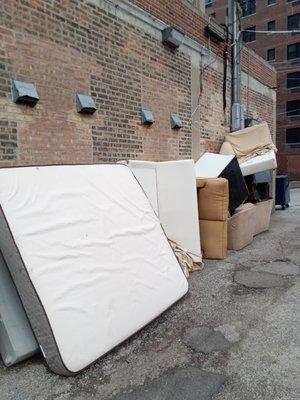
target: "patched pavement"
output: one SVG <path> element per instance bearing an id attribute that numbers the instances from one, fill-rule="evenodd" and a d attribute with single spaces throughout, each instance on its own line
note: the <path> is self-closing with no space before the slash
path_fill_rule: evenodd
<path id="1" fill-rule="evenodd" d="M 153 380 L 148 382 L 146 381 L 144 385 L 135 389 L 131 392 L 125 393 L 117 396 L 116 400 L 162 400 L 160 399 L 169 400 L 208 400 L 219 391 L 226 379 L 224 375 L 203 371 L 199 366 L 187 366 L 180 368 L 176 368 L 165 373 Z"/>
<path id="2" fill-rule="evenodd" d="M 270 231 L 257 236 L 251 245 L 239 252 L 230 252 L 226 261 L 207 261 L 204 271 L 192 273 L 189 279 L 190 291 L 186 296 L 160 317 L 129 340 L 78 376 L 70 378 L 59 377 L 47 371 L 39 356 L 9 369 L 0 364 L 0 400 L 61 400 L 65 399 L 80 400 L 86 399 L 113 400 L 172 400 L 298 400 L 300 396 L 300 349 L 299 283 L 300 247 L 300 188 L 292 191 L 291 207 L 285 211 L 276 211 L 272 218 Z"/>

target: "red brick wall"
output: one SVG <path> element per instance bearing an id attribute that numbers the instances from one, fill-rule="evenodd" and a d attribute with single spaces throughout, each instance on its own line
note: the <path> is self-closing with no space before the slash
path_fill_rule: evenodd
<path id="1" fill-rule="evenodd" d="M 222 56 L 222 45 L 218 44 L 213 41 L 209 41 L 204 32 L 204 28 L 208 23 L 209 19 L 208 15 L 200 12 L 196 14 L 183 0 L 154 0 L 150 1 L 146 0 L 131 0 L 131 1 L 151 14 L 170 25 L 176 27 L 185 32 L 190 36 L 206 46 L 211 46 L 212 50 Z M 243 69 L 248 70 L 249 62 L 253 78 L 254 77 L 261 82 L 270 87 L 276 87 L 276 77 L 272 67 L 253 52 L 251 53 L 250 61 L 247 54 L 247 49 L 243 53 Z M 216 23 L 211 19 L 212 24 Z"/>
<path id="2" fill-rule="evenodd" d="M 286 34 L 274 35 L 256 34 L 256 41 L 249 43 L 249 47 L 255 50 L 262 58 L 266 59 L 268 49 L 275 48 L 276 54 L 275 62 L 270 62 L 277 70 L 277 129 L 276 136 L 278 151 L 278 170 L 279 174 L 288 173 L 291 179 L 300 179 L 300 148 L 295 148 L 293 145 L 286 143 L 286 129 L 291 128 L 298 128 L 300 133 L 300 120 L 294 120 L 286 116 L 286 105 L 287 101 L 300 99 L 300 92 L 294 93 L 289 89 L 287 89 L 287 73 L 300 71 L 300 63 L 292 63 L 287 60 L 287 45 L 299 42 L 299 35 Z M 277 0 L 275 4 L 267 6 L 267 1 L 260 1 L 256 0 L 256 13 L 242 18 L 242 27 L 247 28 L 252 26 L 256 26 L 256 30 L 266 31 L 269 21 L 275 20 L 276 30 L 287 31 L 287 23 L 289 15 L 300 13 L 300 4 L 287 3 L 287 0 Z M 206 9 L 207 13 L 215 12 L 217 21 L 224 22 L 226 13 L 226 6 L 223 0 L 215 0 L 213 6 Z M 247 58 L 246 55 L 244 55 L 244 66 Z"/>
<path id="3" fill-rule="evenodd" d="M 27 1 L 6 0 L 0 3 L 0 145 L 1 165 L 113 161 L 126 158 L 135 158 L 159 160 L 190 158 L 192 153 L 191 58 L 181 51 L 174 52 L 162 45 L 160 41 L 144 31 L 126 23 L 105 11 L 80 1 L 47 1 L 43 0 Z M 198 123 L 201 148 L 217 151 L 229 127 L 229 107 L 224 115 L 222 104 L 222 74 L 208 67 L 203 74 L 203 90 L 199 99 L 199 118 Z M 10 84 L 13 78 L 36 83 L 40 100 L 35 108 L 13 104 Z M 91 93 L 97 105 L 97 111 L 92 117 L 76 113 L 75 92 Z M 189 35 L 193 35 L 182 11 L 187 10 L 190 23 L 196 28 L 197 18 L 205 19 L 176 0 L 177 5 L 175 18 L 182 29 L 186 28 Z M 141 106 L 150 107 L 156 120 L 152 127 L 145 127 L 140 124 L 139 111 Z M 170 112 L 179 114 L 183 122 L 183 128 L 179 131 L 170 129 Z M 260 104 L 264 97 L 256 93 L 251 101 L 257 113 L 262 111 L 254 104 Z M 171 19 L 170 2 L 151 1 L 151 8 L 163 3 Z M 263 113 L 272 115 L 272 108 L 268 104 Z M 199 40 L 206 45 L 208 40 L 200 33 Z M 269 74 L 268 68 L 261 71 L 262 77 Z M 230 81 L 228 87 L 228 104 L 230 107 Z M 152 8 L 150 12 L 157 13 L 159 8 Z"/>

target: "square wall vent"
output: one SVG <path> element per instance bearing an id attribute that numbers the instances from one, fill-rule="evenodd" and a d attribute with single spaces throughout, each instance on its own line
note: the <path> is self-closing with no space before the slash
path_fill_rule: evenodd
<path id="1" fill-rule="evenodd" d="M 91 96 L 77 93 L 76 96 L 76 104 L 77 112 L 81 113 L 92 114 L 96 111 L 96 106 L 94 101 Z"/>
<path id="2" fill-rule="evenodd" d="M 155 121 L 154 117 L 152 113 L 149 109 L 145 108 L 142 108 L 141 111 L 141 121 L 142 125 L 152 125 Z"/>
<path id="3" fill-rule="evenodd" d="M 39 97 L 36 88 L 35 84 L 17 80 L 13 80 L 13 101 L 18 104 L 25 104 L 34 107 L 37 103 L 39 101 Z"/>

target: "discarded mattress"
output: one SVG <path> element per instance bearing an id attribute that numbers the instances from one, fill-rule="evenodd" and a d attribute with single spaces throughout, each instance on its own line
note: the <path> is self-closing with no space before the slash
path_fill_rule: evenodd
<path id="1" fill-rule="evenodd" d="M 199 226 L 198 221 L 197 195 L 195 171 L 195 165 L 193 160 L 185 160 L 161 162 L 151 162 L 136 160 L 129 160 L 128 165 L 144 190 L 155 212 L 158 216 L 165 232 L 168 238 L 176 242 L 186 249 L 196 263 L 202 261 Z"/>
<path id="2" fill-rule="evenodd" d="M 243 163 L 240 164 L 240 166 L 243 176 L 246 176 L 265 171 L 275 169 L 277 168 L 276 156 L 274 150 L 269 151 L 269 152 L 259 156 L 257 156 L 248 160 Z"/>
<path id="3" fill-rule="evenodd" d="M 123 165 L 72 165 L 64 166 L 25 167 L 0 169 L 0 247 L 45 360 L 52 371 L 67 376 L 79 372 L 151 321 L 184 295 L 188 290 L 187 282 L 157 218 L 148 200 L 128 167 Z"/>
<path id="4" fill-rule="evenodd" d="M 206 152 L 195 164 L 196 174 L 196 178 L 216 178 L 221 177 L 228 180 L 229 188 L 229 211 L 231 215 L 235 212 L 233 211 L 246 200 L 248 193 L 247 187 L 238 162 L 236 156 L 232 155 L 224 155 Z"/>
<path id="5" fill-rule="evenodd" d="M 3 361 L 6 366 L 11 366 L 30 357 L 40 350 L 35 339 L 19 297 L 8 270 L 2 255 L 0 253 L 0 351 Z"/>

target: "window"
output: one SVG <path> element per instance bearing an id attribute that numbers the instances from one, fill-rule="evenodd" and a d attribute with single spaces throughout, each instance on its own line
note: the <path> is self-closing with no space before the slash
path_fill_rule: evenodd
<path id="1" fill-rule="evenodd" d="M 205 4 L 207 8 L 208 7 L 212 6 L 213 2 L 213 0 L 205 0 Z"/>
<path id="2" fill-rule="evenodd" d="M 300 116 L 300 100 L 297 100 L 293 101 L 288 101 L 287 104 L 286 109 L 288 118 L 289 117 Z"/>
<path id="3" fill-rule="evenodd" d="M 253 27 L 246 28 L 247 31 L 243 31 L 243 41 L 247 43 L 250 42 L 252 42 L 256 40 L 256 28 L 255 26 Z"/>
<path id="4" fill-rule="evenodd" d="M 299 30 L 300 28 L 300 13 L 296 14 L 293 15 L 289 16 L 288 17 L 288 30 Z"/>
<path id="5" fill-rule="evenodd" d="M 271 48 L 273 49 L 268 49 L 267 54 L 267 60 L 269 61 L 271 61 L 275 60 L 275 48 Z"/>
<path id="6" fill-rule="evenodd" d="M 273 21 L 269 21 L 268 24 L 268 31 L 275 31 L 276 27 L 276 25 L 275 20 L 271 20 Z"/>
<path id="7" fill-rule="evenodd" d="M 243 14 L 243 16 L 253 15 L 252 14 L 256 13 L 256 0 L 244 0 L 241 5 Z"/>
<path id="8" fill-rule="evenodd" d="M 296 43 L 287 46 L 287 59 L 290 60 L 300 58 L 300 43 Z"/>
<path id="9" fill-rule="evenodd" d="M 300 88 L 300 71 L 298 72 L 288 73 L 287 76 L 287 88 Z"/>
<path id="10" fill-rule="evenodd" d="M 300 143 L 300 127 L 296 128 L 290 128 L 286 130 L 286 143 Z"/>
<path id="11" fill-rule="evenodd" d="M 271 5 L 276 4 L 276 0 L 268 0 L 268 5 Z"/>

